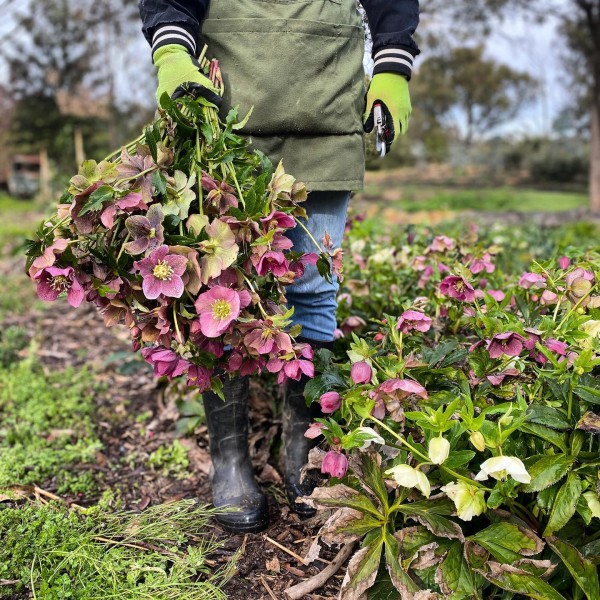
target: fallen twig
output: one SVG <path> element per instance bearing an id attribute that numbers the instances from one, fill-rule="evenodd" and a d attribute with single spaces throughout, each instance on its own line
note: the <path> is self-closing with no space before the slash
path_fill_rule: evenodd
<path id="1" fill-rule="evenodd" d="M 269 542 L 285 552 L 294 558 L 298 561 L 305 566 L 308 566 L 309 564 L 304 558 L 300 556 L 296 553 L 289 549 L 267 536 L 264 538 Z"/>
<path id="2" fill-rule="evenodd" d="M 272 599 L 273 600 L 277 600 L 277 598 L 270 587 L 265 580 L 263 576 L 264 575 L 260 575 L 260 580 L 263 585 Z"/>
<path id="3" fill-rule="evenodd" d="M 304 581 L 289 588 L 285 592 L 285 596 L 287 600 L 300 600 L 315 590 L 321 587 L 337 572 L 352 553 L 354 546 L 354 542 L 343 546 L 331 563 L 316 575 Z"/>

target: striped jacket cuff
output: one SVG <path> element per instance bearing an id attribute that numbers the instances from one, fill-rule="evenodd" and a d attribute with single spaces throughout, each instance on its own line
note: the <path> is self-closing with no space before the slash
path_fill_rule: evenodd
<path id="1" fill-rule="evenodd" d="M 166 45 L 177 44 L 185 47 L 192 56 L 196 56 L 197 46 L 197 38 L 192 29 L 187 27 L 182 24 L 165 24 L 157 27 L 154 32 L 152 39 L 152 55 L 159 48 Z"/>
<path id="2" fill-rule="evenodd" d="M 405 48 L 391 46 L 387 46 L 377 50 L 373 55 L 374 65 L 373 74 L 384 72 L 395 72 L 403 75 L 410 81 L 412 72 L 414 57 L 415 55 Z"/>

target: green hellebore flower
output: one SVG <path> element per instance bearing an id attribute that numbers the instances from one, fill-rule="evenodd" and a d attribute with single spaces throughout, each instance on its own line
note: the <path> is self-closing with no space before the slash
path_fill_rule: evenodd
<path id="1" fill-rule="evenodd" d="M 486 508 L 486 503 L 483 490 L 463 482 L 456 483 L 452 482 L 441 488 L 454 503 L 456 508 L 458 517 L 462 520 L 467 521 L 471 521 L 473 517 L 482 514 Z"/>
<path id="2" fill-rule="evenodd" d="M 431 461 L 435 464 L 440 465 L 448 458 L 450 450 L 450 443 L 445 437 L 440 436 L 432 439 L 429 443 L 428 451 L 428 455 Z"/>

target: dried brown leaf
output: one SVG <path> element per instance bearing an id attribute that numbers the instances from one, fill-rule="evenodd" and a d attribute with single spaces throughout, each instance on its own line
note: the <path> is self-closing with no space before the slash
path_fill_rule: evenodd
<path id="1" fill-rule="evenodd" d="M 319 535 L 324 542 L 328 545 L 349 543 L 358 540 L 360 536 L 347 533 L 339 532 L 340 529 L 346 527 L 363 518 L 364 514 L 359 511 L 346 507 L 342 507 L 333 513 L 319 531 Z"/>
<path id="2" fill-rule="evenodd" d="M 576 426 L 576 428 L 585 431 L 593 433 L 600 433 L 600 416 L 593 412 L 589 411 L 582 416 Z"/>
<path id="3" fill-rule="evenodd" d="M 367 600 L 367 591 L 374 583 L 377 575 L 379 564 L 379 560 L 375 561 L 369 559 L 373 552 L 372 547 L 368 546 L 355 553 L 349 562 L 347 568 L 342 584 L 338 600 Z M 365 568 L 367 565 L 366 573 L 357 578 L 358 573 Z M 373 569 L 368 566 L 371 562 Z M 379 553 L 382 549 L 379 545 Z"/>

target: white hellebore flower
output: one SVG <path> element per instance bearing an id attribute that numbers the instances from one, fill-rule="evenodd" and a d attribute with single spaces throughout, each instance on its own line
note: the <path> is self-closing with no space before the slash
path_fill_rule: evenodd
<path id="1" fill-rule="evenodd" d="M 360 433 L 364 441 L 363 445 L 359 449 L 362 451 L 368 449 L 373 442 L 381 445 L 385 445 L 385 441 L 372 427 L 357 427 L 356 432 Z"/>
<path id="2" fill-rule="evenodd" d="M 474 486 L 461 482 L 456 483 L 452 482 L 441 488 L 441 491 L 446 493 L 449 498 L 453 501 L 456 507 L 458 517 L 465 521 L 471 521 L 473 517 L 482 514 L 486 508 L 486 503 L 483 491 Z"/>
<path id="3" fill-rule="evenodd" d="M 498 480 L 505 479 L 509 476 L 521 483 L 527 484 L 531 482 L 531 477 L 527 471 L 522 461 L 518 457 L 502 456 L 487 459 L 480 467 L 480 471 L 474 479 L 478 481 L 485 481 L 490 476 Z"/>
<path id="4" fill-rule="evenodd" d="M 431 461 L 435 464 L 440 465 L 448 458 L 450 450 L 450 443 L 445 437 L 440 436 L 432 439 L 429 443 L 428 451 L 428 455 Z"/>
<path id="5" fill-rule="evenodd" d="M 593 491 L 587 491 L 583 495 L 591 512 L 593 517 L 600 518 L 600 501 L 597 494 Z"/>
<path id="6" fill-rule="evenodd" d="M 421 491 L 424 496 L 428 498 L 431 492 L 431 489 L 429 481 L 424 473 L 408 465 L 398 465 L 387 470 L 385 474 L 393 477 L 400 486 L 408 488 L 415 488 Z"/>

